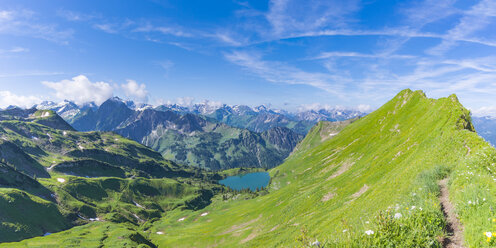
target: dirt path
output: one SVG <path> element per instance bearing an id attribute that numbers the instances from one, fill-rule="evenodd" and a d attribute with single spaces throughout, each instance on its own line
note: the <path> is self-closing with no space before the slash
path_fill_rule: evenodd
<path id="1" fill-rule="evenodd" d="M 471 148 L 465 144 L 466 145 L 464 145 L 467 150 L 467 155 L 466 153 L 467 156 L 470 155 L 471 151 Z"/>
<path id="2" fill-rule="evenodd" d="M 448 236 L 442 241 L 443 247 L 448 248 L 460 248 L 464 247 L 463 244 L 463 228 L 459 221 L 455 212 L 454 206 L 452 204 L 449 199 L 449 193 L 447 187 L 447 178 L 439 181 L 440 193 L 439 199 L 440 201 L 442 210 L 444 215 L 447 222 L 446 227 Z"/>

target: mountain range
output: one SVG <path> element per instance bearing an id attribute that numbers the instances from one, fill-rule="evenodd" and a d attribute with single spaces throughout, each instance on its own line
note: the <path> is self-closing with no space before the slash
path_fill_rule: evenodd
<path id="1" fill-rule="evenodd" d="M 364 113 L 348 110 L 329 110 L 309 111 L 293 114 L 283 111 L 269 109 L 264 106 L 253 108 L 241 105 L 234 106 L 222 105 L 214 105 L 206 103 L 193 105 L 189 107 L 177 105 L 162 105 L 154 107 L 123 100 L 114 96 L 98 106 L 91 104 L 80 107 L 68 100 L 58 104 L 51 102 L 45 102 L 34 107 L 40 109 L 49 109 L 55 111 L 78 131 L 111 131 L 144 144 L 159 152 L 166 158 L 178 163 L 216 170 L 240 167 L 254 167 L 271 168 L 283 162 L 297 144 L 314 124 L 322 120 L 333 121 L 342 120 L 359 116 Z"/>

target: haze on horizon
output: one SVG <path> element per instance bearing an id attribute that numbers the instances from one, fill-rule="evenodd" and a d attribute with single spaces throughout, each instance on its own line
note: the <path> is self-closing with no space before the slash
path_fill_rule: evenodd
<path id="1" fill-rule="evenodd" d="M 468 1 L 440 0 L 386 2 L 382 1 L 321 1 L 317 0 L 223 1 L 125 1 L 89 1 L 69 2 L 61 0 L 45 1 L 28 0 L 24 1 L 5 0 L 0 3 L 0 106 L 17 105 L 27 107 L 45 100 L 60 101 L 66 99 L 80 104 L 93 101 L 98 104 L 115 95 L 128 99 L 153 104 L 168 102 L 188 103 L 205 99 L 228 104 L 244 104 L 252 106 L 268 104 L 277 108 L 293 110 L 303 106 L 311 108 L 337 105 L 375 109 L 404 88 L 424 90 L 429 97 L 443 97 L 455 92 L 464 105 L 477 115 L 496 115 L 496 32 L 496 2 L 490 0 Z"/>

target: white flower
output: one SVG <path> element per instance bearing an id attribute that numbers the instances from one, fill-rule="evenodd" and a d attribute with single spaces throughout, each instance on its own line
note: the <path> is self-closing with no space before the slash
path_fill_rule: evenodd
<path id="1" fill-rule="evenodd" d="M 344 229 L 343 232 L 344 233 L 348 231 L 347 229 Z"/>
<path id="2" fill-rule="evenodd" d="M 369 221 L 364 222 L 367 224 L 369 224 Z"/>
<path id="3" fill-rule="evenodd" d="M 374 231 L 370 230 L 368 230 L 364 232 L 368 235 L 370 235 L 374 234 Z"/>
<path id="4" fill-rule="evenodd" d="M 411 208 L 413 211 L 416 207 L 417 206 L 412 206 Z"/>
<path id="5" fill-rule="evenodd" d="M 320 244 L 322 244 L 318 241 L 313 242 L 311 245 L 314 246 L 320 247 Z"/>
<path id="6" fill-rule="evenodd" d="M 492 233 L 491 232 L 487 232 L 485 233 L 486 237 L 490 238 L 491 236 L 492 238 Z"/>
<path id="7" fill-rule="evenodd" d="M 402 214 L 400 213 L 396 213 L 394 216 L 395 219 L 398 219 L 402 217 Z"/>
<path id="8" fill-rule="evenodd" d="M 420 207 L 418 208 L 422 211 L 423 210 L 422 207 Z"/>
<path id="9" fill-rule="evenodd" d="M 472 204 L 472 200 L 471 202 L 469 199 L 468 204 Z"/>
<path id="10" fill-rule="evenodd" d="M 483 201 L 486 201 L 486 198 L 483 198 Z"/>

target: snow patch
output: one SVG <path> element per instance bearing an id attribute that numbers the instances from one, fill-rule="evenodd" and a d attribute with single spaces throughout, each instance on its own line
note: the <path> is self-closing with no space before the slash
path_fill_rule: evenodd
<path id="1" fill-rule="evenodd" d="M 57 178 L 57 181 L 61 183 L 67 182 L 66 181 L 66 179 L 62 178 Z"/>

